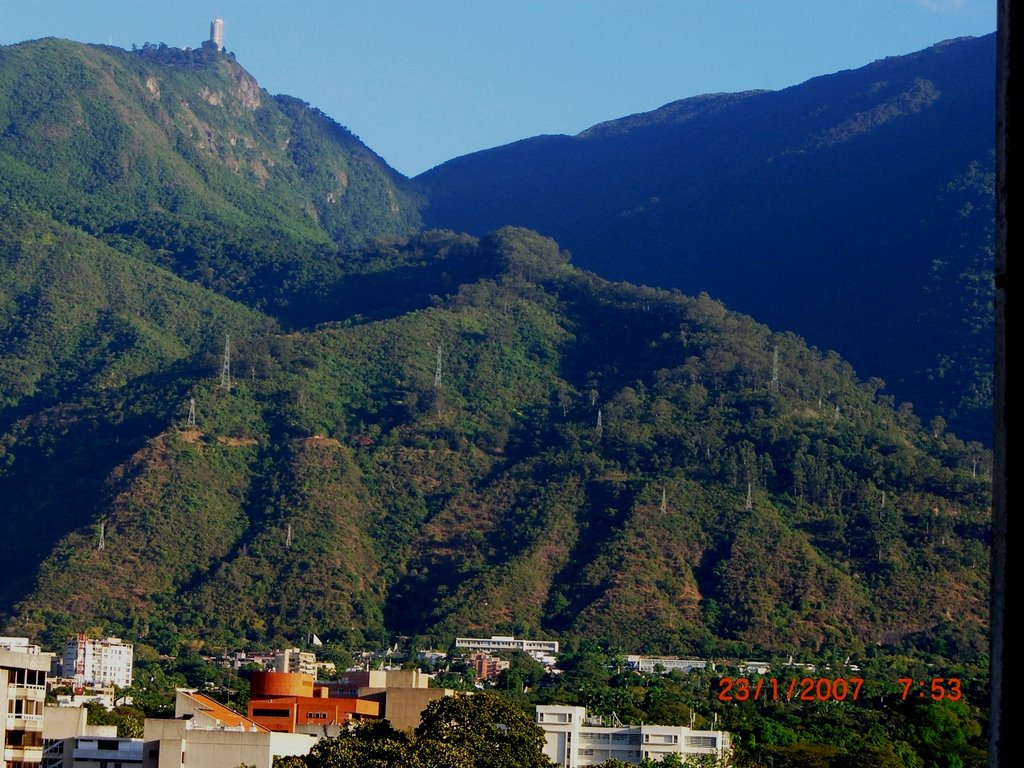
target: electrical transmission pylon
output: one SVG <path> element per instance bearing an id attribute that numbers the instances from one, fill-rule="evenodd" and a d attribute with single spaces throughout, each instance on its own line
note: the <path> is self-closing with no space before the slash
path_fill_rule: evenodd
<path id="1" fill-rule="evenodd" d="M 226 334 L 220 383 L 220 387 L 224 389 L 230 390 L 231 386 L 230 363 L 230 336 Z"/>
<path id="2" fill-rule="evenodd" d="M 190 401 L 188 416 L 187 421 L 187 427 L 192 428 L 196 428 L 196 406 L 195 399 L 193 396 Z"/>

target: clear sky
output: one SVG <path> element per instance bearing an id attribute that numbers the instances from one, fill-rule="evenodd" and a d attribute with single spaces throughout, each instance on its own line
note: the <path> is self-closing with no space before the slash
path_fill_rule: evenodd
<path id="1" fill-rule="evenodd" d="M 908 54 L 953 37 L 985 35 L 996 30 L 996 0 L 399 0 L 289 0 L 0 0 L 0 45 L 51 36 L 129 48 L 146 42 L 197 48 L 209 35 L 210 19 L 221 16 L 225 23 L 225 46 L 265 89 L 309 102 L 352 131 L 396 169 L 410 177 L 456 156 L 541 134 L 574 134 L 598 122 L 650 110 L 677 99 L 706 93 L 785 88 L 819 75 L 860 67 L 885 56 Z"/>

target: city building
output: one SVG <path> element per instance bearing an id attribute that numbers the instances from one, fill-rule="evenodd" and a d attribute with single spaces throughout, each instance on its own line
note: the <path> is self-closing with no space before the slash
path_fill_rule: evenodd
<path id="1" fill-rule="evenodd" d="M 447 663 L 448 659 L 448 653 L 438 650 L 422 650 L 417 652 L 417 660 L 425 662 L 435 667 Z"/>
<path id="2" fill-rule="evenodd" d="M 510 668 L 510 662 L 490 655 L 484 652 L 478 652 L 470 654 L 466 658 L 467 665 L 474 669 L 478 679 L 483 680 L 489 680 L 496 677 L 504 670 Z"/>
<path id="3" fill-rule="evenodd" d="M 317 672 L 317 662 L 315 654 L 311 652 L 304 652 L 297 648 L 289 648 L 278 652 L 275 656 L 274 670 L 280 673 L 301 673 L 315 677 Z"/>
<path id="4" fill-rule="evenodd" d="M 65 681 L 59 677 L 51 679 L 51 692 L 58 706 L 68 708 L 83 707 L 93 703 L 99 704 L 109 711 L 114 708 L 119 697 L 115 688 L 111 686 L 96 686 L 88 685 L 76 687 L 73 680 Z M 54 685 L 62 687 L 72 686 L 70 693 L 57 693 L 53 694 L 52 689 Z"/>
<path id="5" fill-rule="evenodd" d="M 331 697 L 328 687 L 315 684 L 313 677 L 304 673 L 260 672 L 254 671 L 251 676 L 248 715 L 253 721 L 274 732 L 319 734 L 335 735 L 351 721 L 379 717 L 381 713 L 380 701 L 361 698 L 357 696 Z"/>
<path id="6" fill-rule="evenodd" d="M 456 648 L 463 648 L 473 651 L 493 653 L 505 651 L 523 651 L 542 663 L 554 663 L 555 657 L 559 651 L 559 641 L 517 639 L 512 636 L 492 636 L 488 639 L 461 637 L 456 639 Z"/>
<path id="7" fill-rule="evenodd" d="M 396 729 L 414 728 L 419 725 L 422 712 L 433 699 L 455 694 L 452 689 L 433 688 L 428 685 L 432 676 L 417 669 L 405 670 L 349 670 L 344 672 L 340 680 L 317 683 L 327 689 L 331 697 L 355 697 L 380 703 L 380 716 L 387 719 Z"/>
<path id="8" fill-rule="evenodd" d="M 271 652 L 254 652 L 234 651 L 228 654 L 216 658 L 217 664 L 237 670 L 248 667 L 263 670 L 274 669 L 276 665 L 276 654 Z"/>
<path id="9" fill-rule="evenodd" d="M 705 660 L 693 659 L 682 659 L 675 657 L 645 657 L 637 655 L 626 655 L 626 662 L 627 668 L 645 674 L 651 674 L 659 672 L 666 673 L 674 670 L 685 674 L 695 669 L 702 669 L 709 668 L 714 671 L 715 665 Z"/>
<path id="10" fill-rule="evenodd" d="M 142 768 L 181 768 L 200 766 L 204 768 L 238 768 L 241 764 L 259 768 L 271 768 L 275 757 L 306 755 L 318 739 L 308 734 L 274 732 L 195 691 L 179 689 L 176 695 L 175 718 L 147 718 L 145 722 Z"/>
<path id="11" fill-rule="evenodd" d="M 13 652 L 40 654 L 41 650 L 39 646 L 31 643 L 28 638 L 24 637 L 0 636 L 0 650 L 15 651 Z"/>
<path id="12" fill-rule="evenodd" d="M 88 638 L 83 634 L 78 634 L 76 638 L 66 643 L 63 648 L 61 677 L 72 680 L 77 687 L 89 685 L 131 687 L 133 676 L 133 646 L 116 637 L 97 639 Z"/>
<path id="13" fill-rule="evenodd" d="M 42 768 L 73 768 L 76 740 L 81 737 L 93 741 L 117 739 L 117 727 L 113 725 L 88 725 L 88 711 L 85 707 L 75 706 L 54 706 L 48 705 L 44 707 Z M 141 740 L 139 740 L 138 763 L 127 762 L 126 767 L 141 764 Z"/>
<path id="14" fill-rule="evenodd" d="M 72 735 L 61 738 L 51 738 L 49 722 L 44 729 L 44 750 L 41 768 L 142 768 L 144 741 L 140 739 L 117 737 L 117 726 L 85 726 L 87 710 L 83 708 L 63 708 L 47 707 L 47 721 L 55 712 L 82 713 L 80 735 Z"/>
<path id="15" fill-rule="evenodd" d="M 710 755 L 724 759 L 731 751 L 730 733 L 713 730 L 696 730 L 681 726 L 602 724 L 599 719 L 588 718 L 584 707 L 553 705 L 539 705 L 536 709 L 536 722 L 544 730 L 546 737 L 545 756 L 563 768 L 577 768 L 601 764 L 613 758 L 628 764 L 638 765 L 646 758 L 660 763 L 669 753 L 684 757 Z"/>
<path id="16" fill-rule="evenodd" d="M 4 766 L 28 767 L 41 764 L 43 753 L 43 732 L 46 684 L 46 678 L 51 666 L 51 654 L 38 652 L 37 647 L 26 644 L 15 650 L 6 648 L 0 649 L 0 711 L 4 717 L 4 724 L 0 734 L 0 751 Z"/>

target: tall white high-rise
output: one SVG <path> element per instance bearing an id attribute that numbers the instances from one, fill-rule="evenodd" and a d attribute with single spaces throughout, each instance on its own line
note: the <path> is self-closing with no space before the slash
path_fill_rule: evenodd
<path id="1" fill-rule="evenodd" d="M 62 677 L 70 678 L 81 684 L 115 685 L 121 687 L 130 687 L 133 679 L 133 646 L 116 637 L 97 639 L 88 638 L 83 634 L 78 634 L 75 639 L 67 642 L 64 646 L 62 656 Z"/>
<path id="2" fill-rule="evenodd" d="M 220 18 L 214 18 L 210 24 L 210 41 L 215 45 L 217 50 L 219 51 L 223 50 L 223 35 L 224 21 Z"/>

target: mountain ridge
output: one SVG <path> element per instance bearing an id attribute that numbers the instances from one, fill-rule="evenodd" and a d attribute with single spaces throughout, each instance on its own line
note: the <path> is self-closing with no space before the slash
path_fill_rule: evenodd
<path id="1" fill-rule="evenodd" d="M 578 135 L 538 137 L 456 158 L 414 178 L 429 199 L 423 215 L 426 225 L 482 233 L 507 224 L 531 227 L 555 239 L 574 254 L 575 262 L 606 277 L 711 295 L 776 327 L 792 328 L 818 346 L 838 350 L 861 370 L 883 378 L 898 397 L 912 401 L 927 415 L 939 415 L 973 438 L 991 441 L 991 385 L 992 311 L 983 303 L 992 296 L 978 282 L 992 272 L 994 205 L 994 35 L 948 41 L 910 55 L 883 59 L 857 69 L 821 76 L 783 90 L 749 93 L 689 116 L 688 100 L 673 102 L 655 111 L 600 124 Z M 683 109 L 688 119 L 676 124 L 659 118 L 668 108 Z M 945 304 L 957 309 L 946 317 L 934 311 Z"/>
<path id="2" fill-rule="evenodd" d="M 878 642 L 929 642 L 960 632 L 959 654 L 981 654 L 987 622 L 986 580 L 990 452 L 885 394 L 880 378 L 861 380 L 849 362 L 711 298 L 610 279 L 581 268 L 561 243 L 523 227 L 500 227 L 480 235 L 414 226 L 421 191 L 375 164 L 344 129 L 292 97 L 266 97 L 228 55 L 151 46 L 129 54 L 50 42 L 0 52 L 0 115 L 13 123 L 1 135 L 0 324 L 5 346 L 0 382 L 0 519 L 20 535 L 0 541 L 0 612 L 5 630 L 54 642 L 94 626 L 170 654 L 178 648 L 283 643 L 309 631 L 349 649 L 401 633 L 442 645 L 464 631 L 589 637 L 642 650 L 710 655 L 865 649 Z M 81 83 L 71 98 L 45 83 Z M 766 97 L 757 93 L 723 106 L 726 111 Z M 11 93 L 17 74 L 27 77 L 25 91 Z M 42 106 L 18 123 L 26 103 Z"/>

